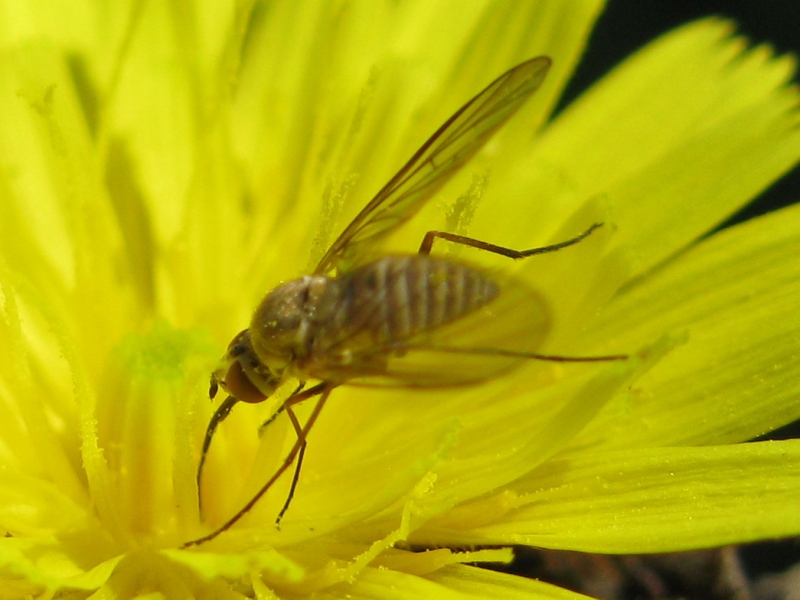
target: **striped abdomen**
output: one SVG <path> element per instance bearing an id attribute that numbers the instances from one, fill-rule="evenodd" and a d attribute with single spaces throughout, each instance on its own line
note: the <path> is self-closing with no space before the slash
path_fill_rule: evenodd
<path id="1" fill-rule="evenodd" d="M 340 332 L 347 329 L 357 334 L 368 332 L 374 343 L 389 344 L 400 342 L 447 324 L 485 305 L 498 295 L 499 287 L 481 272 L 455 261 L 424 255 L 388 256 L 358 268 L 340 279 L 342 298 L 332 322 L 337 324 Z"/>
<path id="2" fill-rule="evenodd" d="M 316 378 L 335 377 L 327 373 L 331 365 L 345 365 L 354 360 L 361 364 L 374 359 L 378 364 L 387 353 L 402 349 L 402 343 L 426 332 L 434 330 L 478 309 L 498 296 L 498 285 L 479 271 L 454 261 L 425 255 L 388 256 L 362 266 L 341 277 L 305 276 L 277 287 L 264 298 L 254 313 L 248 339 L 257 360 L 275 374 L 293 366 L 303 375 Z"/>

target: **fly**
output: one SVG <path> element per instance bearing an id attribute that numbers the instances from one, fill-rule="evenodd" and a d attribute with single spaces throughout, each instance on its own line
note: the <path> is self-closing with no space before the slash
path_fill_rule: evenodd
<path id="1" fill-rule="evenodd" d="M 444 185 L 539 88 L 551 65 L 549 57 L 536 57 L 508 70 L 462 107 L 440 127 L 350 223 L 323 256 L 313 273 L 278 286 L 266 295 L 255 311 L 249 327 L 235 337 L 211 378 L 210 397 L 214 398 L 221 387 L 228 395 L 209 420 L 196 476 L 199 494 L 204 463 L 215 431 L 238 402 L 257 403 L 268 399 L 283 383 L 295 379 L 301 382 L 266 424 L 285 412 L 298 438 L 275 473 L 238 512 L 211 533 L 186 543 L 182 547 L 198 545 L 216 537 L 238 522 L 289 468 L 296 463 L 289 494 L 275 521 L 279 525 L 295 494 L 309 434 L 332 391 L 342 384 L 424 388 L 473 384 L 491 379 L 530 359 L 564 362 L 625 360 L 625 355 L 576 357 L 536 354 L 550 324 L 546 301 L 519 282 L 491 274 L 466 262 L 430 255 L 434 241 L 440 239 L 517 259 L 556 251 L 579 242 L 602 224 L 593 224 L 577 236 L 552 245 L 519 251 L 443 231 L 428 231 L 416 254 L 391 254 L 372 260 L 369 255 L 390 233 L 414 216 L 439 188 Z M 312 398 L 318 399 L 306 422 L 302 425 L 293 407 Z M 306 381 L 319 382 L 306 389 Z"/>

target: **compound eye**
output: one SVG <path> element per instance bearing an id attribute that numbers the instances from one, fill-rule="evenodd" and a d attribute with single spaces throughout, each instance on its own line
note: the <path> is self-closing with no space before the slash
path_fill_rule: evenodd
<path id="1" fill-rule="evenodd" d="M 231 396 L 235 397 L 238 401 L 248 403 L 257 403 L 266 399 L 266 395 L 260 391 L 244 371 L 239 361 L 235 361 L 230 367 L 226 375 L 224 382 L 225 388 Z"/>

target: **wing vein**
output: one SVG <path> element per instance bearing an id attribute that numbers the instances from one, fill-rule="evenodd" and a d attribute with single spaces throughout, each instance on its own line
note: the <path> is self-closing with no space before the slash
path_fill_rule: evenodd
<path id="1" fill-rule="evenodd" d="M 551 64 L 548 57 L 538 57 L 520 64 L 499 77 L 452 115 L 418 150 L 375 196 L 336 239 L 315 269 L 315 274 L 327 274 L 335 269 L 341 273 L 366 258 L 369 249 L 417 213 L 438 189 L 448 181 L 528 99 L 540 86 Z"/>

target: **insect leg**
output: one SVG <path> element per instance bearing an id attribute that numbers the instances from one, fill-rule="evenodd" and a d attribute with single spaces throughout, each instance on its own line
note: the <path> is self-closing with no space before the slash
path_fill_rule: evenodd
<path id="1" fill-rule="evenodd" d="M 283 404 L 295 430 L 299 441 L 301 441 L 301 446 L 297 458 L 289 492 L 283 506 L 276 517 L 275 523 L 276 527 L 280 527 L 280 522 L 288 509 L 291 502 L 294 496 L 298 482 L 303 461 L 307 446 L 307 439 L 304 435 L 298 419 L 288 402 Z"/>
<path id="2" fill-rule="evenodd" d="M 261 436 L 266 428 L 286 409 L 286 404 L 284 403 L 267 419 L 260 425 L 258 431 L 258 435 Z M 299 393 L 305 386 L 305 381 L 299 383 L 296 389 L 292 393 L 289 398 L 290 399 Z"/>
<path id="3" fill-rule="evenodd" d="M 285 404 L 293 405 L 318 395 L 319 398 L 304 427 L 300 430 L 297 440 L 281 465 L 273 475 L 240 510 L 222 525 L 210 533 L 197 539 L 186 542 L 179 547 L 183 549 L 201 544 L 213 539 L 229 529 L 250 511 L 253 507 L 278 479 L 292 464 L 306 443 L 307 436 L 317 419 L 330 393 L 337 385 L 323 382 L 286 400 Z"/>
<path id="4" fill-rule="evenodd" d="M 296 433 L 301 446 L 297 457 L 295 469 L 292 479 L 289 492 L 285 502 L 278 514 L 275 521 L 276 527 L 279 527 L 282 519 L 289 507 L 294 496 L 299 480 L 300 473 L 307 445 L 307 432 L 303 430 L 296 415 L 292 409 L 292 406 L 305 400 L 308 396 L 299 393 L 305 385 L 305 382 L 301 382 L 293 394 L 280 407 L 275 416 L 285 410 L 291 421 Z M 323 388 L 325 384 L 320 384 L 310 389 Z M 272 417 L 265 425 L 272 421 L 276 417 Z"/>
<path id="5" fill-rule="evenodd" d="M 516 358 L 525 358 L 553 362 L 581 363 L 590 362 L 602 362 L 627 360 L 630 356 L 623 354 L 588 356 L 571 356 L 544 354 L 509 350 L 498 348 L 464 348 L 432 345 L 427 344 L 423 346 L 408 345 L 403 348 L 406 350 L 423 350 L 427 351 L 434 350 L 438 352 L 458 354 L 498 356 L 504 356 Z"/>
<path id="6" fill-rule="evenodd" d="M 602 223 L 595 223 L 579 235 L 562 242 L 542 247 L 519 251 L 489 243 L 481 240 L 455 234 L 434 230 L 427 232 L 419 249 L 419 254 L 429 255 L 435 239 L 440 238 L 455 243 L 487 251 L 517 260 L 531 256 L 553 252 L 578 243 L 589 235 L 596 229 L 603 225 Z"/>
<path id="7" fill-rule="evenodd" d="M 201 491 L 201 478 L 204 465 L 213 436 L 219 424 L 227 418 L 237 401 L 235 397 L 229 395 L 219 406 L 212 416 L 206 430 L 196 475 L 196 481 L 198 496 L 198 505 L 202 510 Z"/>

